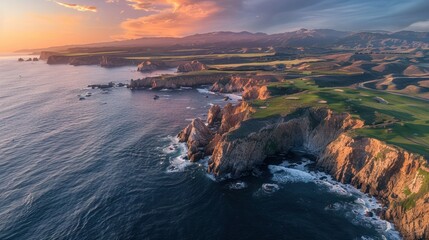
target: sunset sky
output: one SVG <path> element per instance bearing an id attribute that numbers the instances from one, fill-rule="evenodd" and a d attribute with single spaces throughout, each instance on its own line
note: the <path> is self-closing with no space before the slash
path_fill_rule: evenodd
<path id="1" fill-rule="evenodd" d="M 222 30 L 262 32 L 271 33 L 288 31 L 303 28 L 329 28 L 354 31 L 359 30 L 381 29 L 394 31 L 407 29 L 421 31 L 429 31 L 429 0 L 423 0 L 238 0 L 209 0 L 205 1 L 189 0 L 38 0 L 0 0 L 0 52 L 14 51 L 18 49 L 35 48 L 62 45 L 87 43 L 157 36 L 183 36 L 192 34 Z"/>

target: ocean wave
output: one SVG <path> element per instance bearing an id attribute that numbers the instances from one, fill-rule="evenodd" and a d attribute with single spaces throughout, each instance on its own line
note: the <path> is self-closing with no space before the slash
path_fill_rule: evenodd
<path id="1" fill-rule="evenodd" d="M 246 182 L 242 181 L 235 181 L 237 182 L 233 182 L 228 185 L 228 186 L 230 190 L 239 190 L 247 188 L 247 186 L 248 186 Z"/>
<path id="2" fill-rule="evenodd" d="M 202 88 L 198 88 L 196 89 L 199 93 L 206 94 L 210 94 L 215 95 L 216 93 L 209 90 L 210 89 Z"/>
<path id="3" fill-rule="evenodd" d="M 313 183 L 326 190 L 339 196 L 352 197 L 356 199 L 351 202 L 346 201 L 342 202 L 336 202 L 327 206 L 324 210 L 334 212 L 338 214 L 344 214 L 349 221 L 356 225 L 367 227 L 369 228 L 374 227 L 376 230 L 383 238 L 392 240 L 401 239 L 400 234 L 398 233 L 390 222 L 383 220 L 374 213 L 378 212 L 382 208 L 381 204 L 373 197 L 367 195 L 350 185 L 341 183 L 336 181 L 328 174 L 321 172 L 310 171 L 307 166 L 312 163 L 307 159 L 303 159 L 302 163 L 291 163 L 286 161 L 279 165 L 269 165 L 268 168 L 272 176 L 272 180 L 277 183 L 282 184 L 302 182 L 303 183 Z"/>

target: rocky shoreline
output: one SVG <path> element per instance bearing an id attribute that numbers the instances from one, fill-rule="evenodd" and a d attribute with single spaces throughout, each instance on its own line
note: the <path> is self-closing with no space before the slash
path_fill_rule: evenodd
<path id="1" fill-rule="evenodd" d="M 286 116 L 260 120 L 251 118 L 254 109 L 244 101 L 234 106 L 228 103 L 223 109 L 216 105 L 211 107 L 208 114 L 207 125 L 200 119 L 193 120 L 178 136 L 181 142 L 185 142 L 188 148 L 188 157 L 190 161 L 197 161 L 206 156 L 210 156 L 208 172 L 219 178 L 229 177 L 236 178 L 250 174 L 261 165 L 268 164 L 266 160 L 268 156 L 279 154 L 287 154 L 297 150 L 304 151 L 315 156 L 315 164 L 318 169 L 331 175 L 337 180 L 343 183 L 351 184 L 363 192 L 375 197 L 385 206 L 386 210 L 380 213 L 382 218 L 394 223 L 405 239 L 429 239 L 429 193 L 427 185 L 429 180 L 429 171 L 426 160 L 422 157 L 372 138 L 356 137 L 351 134 L 351 130 L 363 127 L 363 121 L 353 118 L 347 113 L 335 113 L 327 108 L 301 108 Z"/>

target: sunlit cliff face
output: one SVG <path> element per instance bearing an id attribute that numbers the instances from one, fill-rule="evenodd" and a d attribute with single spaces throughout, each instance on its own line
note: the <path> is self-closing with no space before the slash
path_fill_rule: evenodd
<path id="1" fill-rule="evenodd" d="M 301 28 L 329 28 L 352 31 L 357 30 L 381 29 L 394 31 L 405 30 L 429 31 L 429 19 L 426 14 L 429 9 L 429 0 L 363 0 L 359 1 L 345 0 L 202 0 L 0 0 L 0 51 L 8 51 L 26 48 L 36 48 L 61 45 L 111 41 L 144 37 L 173 36 L 178 37 L 198 33 L 224 30 L 231 31 L 240 31 L 265 32 L 269 33 L 290 31 Z"/>

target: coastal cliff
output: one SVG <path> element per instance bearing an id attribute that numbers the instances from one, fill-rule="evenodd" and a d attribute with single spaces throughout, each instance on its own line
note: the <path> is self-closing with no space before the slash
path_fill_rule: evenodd
<path id="1" fill-rule="evenodd" d="M 247 103 L 243 102 L 236 106 L 228 105 L 222 109 L 218 106 L 213 106 L 210 110 L 208 116 L 208 126 L 200 126 L 201 132 L 210 130 L 209 139 L 204 140 L 207 145 L 199 145 L 201 156 L 211 155 L 208 171 L 219 178 L 226 176 L 236 178 L 250 174 L 257 167 L 264 164 L 267 156 L 299 150 L 304 151 L 315 156 L 315 164 L 317 168 L 330 174 L 339 181 L 353 185 L 362 191 L 376 197 L 385 206 L 385 210 L 380 213 L 382 217 L 394 223 L 406 240 L 429 239 L 429 170 L 425 159 L 402 149 L 387 144 L 375 139 L 360 137 L 353 137 L 349 132 L 354 129 L 363 127 L 364 122 L 358 119 L 353 118 L 347 113 L 336 113 L 326 108 L 303 108 L 283 117 L 276 117 L 269 119 L 252 119 L 251 115 L 254 110 Z M 187 127 L 199 131 L 194 123 Z M 192 149 L 192 144 L 188 144 L 188 148 Z"/>
<path id="2" fill-rule="evenodd" d="M 335 114 L 331 111 L 327 109 L 317 109 L 309 108 L 297 110 L 294 117 L 288 116 L 274 120 L 272 123 L 251 119 L 240 124 L 241 128 L 224 135 L 215 148 L 212 157 L 210 161 L 208 170 L 216 176 L 222 176 L 228 174 L 234 177 L 239 177 L 247 174 L 253 170 L 255 166 L 262 165 L 267 156 L 272 155 L 277 153 L 288 152 L 295 149 L 303 150 L 311 154 L 316 155 L 320 154 L 324 148 L 341 134 L 349 130 L 363 126 L 363 122 L 359 120 L 351 118 L 349 114 Z"/>
<path id="3" fill-rule="evenodd" d="M 421 157 L 396 147 L 390 146 L 378 140 L 369 138 L 354 138 L 343 134 L 327 146 L 326 150 L 319 157 L 317 164 L 320 168 L 333 176 L 339 181 L 351 184 L 362 191 L 378 198 L 387 208 L 384 214 L 384 218 L 394 223 L 400 231 L 405 239 L 429 239 L 429 170 L 427 167 L 427 161 Z"/>
<path id="4" fill-rule="evenodd" d="M 197 74 L 188 74 L 168 75 L 153 77 L 148 77 L 141 79 L 131 80 L 129 88 L 134 89 L 144 88 L 161 89 L 176 89 L 182 87 L 197 87 L 203 85 L 211 85 L 210 91 L 223 93 L 242 92 L 250 96 L 259 95 L 260 89 L 265 87 L 258 86 L 266 83 L 280 81 L 276 77 L 268 75 L 249 74 L 249 73 L 242 74 L 220 73 L 215 73 L 208 71 L 202 71 Z M 265 86 L 266 93 L 261 92 L 261 96 L 264 95 L 266 99 L 268 96 L 268 92 Z"/>
<path id="5" fill-rule="evenodd" d="M 40 60 L 45 60 L 48 64 L 52 65 L 61 64 L 67 64 L 75 66 L 90 65 L 98 65 L 104 67 L 116 67 L 137 65 L 139 62 L 136 60 L 119 57 L 99 55 L 67 55 L 59 53 L 53 52 L 48 52 L 42 51 L 40 55 Z"/>

